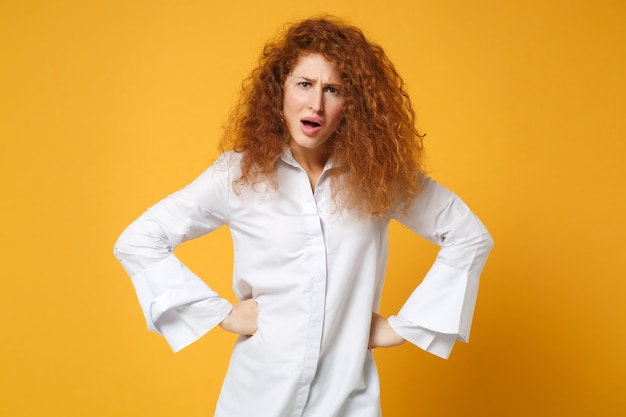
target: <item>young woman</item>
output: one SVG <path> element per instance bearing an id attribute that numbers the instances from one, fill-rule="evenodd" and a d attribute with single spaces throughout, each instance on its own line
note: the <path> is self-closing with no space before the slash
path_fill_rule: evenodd
<path id="1" fill-rule="evenodd" d="M 176 352 L 217 326 L 239 334 L 216 409 L 216 416 L 311 417 L 380 416 L 379 383 L 371 349 L 409 342 L 446 359 L 456 340 L 468 340 L 480 274 L 493 243 L 483 224 L 458 197 L 424 175 L 420 163 L 422 141 L 414 126 L 414 115 L 404 84 L 381 48 L 367 40 L 360 30 L 333 18 L 306 20 L 291 26 L 281 38 L 266 45 L 259 64 L 246 84 L 239 105 L 227 123 L 220 158 L 192 183 L 153 206 L 123 232 L 114 251 L 131 278 L 150 329 L 163 335 Z M 413 277 L 417 286 L 397 315 L 385 318 L 377 314 L 387 263 L 387 228 L 393 218 L 441 247 L 427 277 Z M 229 227 L 234 245 L 233 289 L 238 299 L 234 304 L 221 297 L 177 259 L 172 251 L 181 243 L 208 233 L 224 224 Z"/>

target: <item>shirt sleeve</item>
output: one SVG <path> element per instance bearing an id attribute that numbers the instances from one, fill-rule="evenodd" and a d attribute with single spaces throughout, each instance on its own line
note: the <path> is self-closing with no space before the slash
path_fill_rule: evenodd
<path id="1" fill-rule="evenodd" d="M 221 322 L 232 309 L 231 303 L 222 298 L 175 256 L 173 251 L 180 243 L 206 234 L 226 223 L 230 181 L 224 155 L 189 185 L 164 199 L 149 209 L 125 229 L 115 244 L 114 253 L 130 277 L 149 329 L 164 336 L 172 349 L 176 352 L 192 343 Z"/>
<path id="2" fill-rule="evenodd" d="M 407 212 L 396 214 L 396 219 L 424 238 L 440 246 L 436 260 L 420 284 L 414 291 L 396 316 L 391 316 L 388 320 L 392 328 L 402 337 L 425 350 L 443 358 L 448 358 L 456 340 L 468 342 L 476 299 L 480 275 L 493 244 L 493 240 L 485 227 L 460 198 L 431 179 L 424 176 L 423 189 Z"/>

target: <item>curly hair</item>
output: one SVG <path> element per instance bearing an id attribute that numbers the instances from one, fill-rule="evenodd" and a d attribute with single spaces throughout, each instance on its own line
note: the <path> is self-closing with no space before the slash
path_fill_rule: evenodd
<path id="1" fill-rule="evenodd" d="M 367 215 L 384 216 L 393 211 L 405 209 L 420 191 L 421 164 L 423 149 L 422 137 L 415 128 L 415 115 L 403 81 L 381 46 L 369 41 L 361 30 L 331 16 L 305 20 L 288 27 L 284 35 L 266 44 L 257 67 L 244 82 L 240 100 L 227 121 L 220 147 L 222 151 L 231 149 L 241 153 L 241 177 L 234 181 L 233 186 L 240 189 L 269 179 L 276 188 L 275 162 L 290 138 L 286 125 L 282 122 L 283 84 L 302 54 L 317 53 L 336 65 L 337 71 L 342 80 L 343 110 L 340 125 L 329 140 L 328 151 L 333 163 L 331 186 L 335 202 L 342 207 L 363 209 Z"/>

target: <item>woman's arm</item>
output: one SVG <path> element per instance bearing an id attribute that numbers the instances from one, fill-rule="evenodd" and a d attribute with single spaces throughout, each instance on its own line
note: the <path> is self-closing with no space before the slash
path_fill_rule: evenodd
<path id="1" fill-rule="evenodd" d="M 436 355 L 447 358 L 456 340 L 468 341 L 480 275 L 493 244 L 492 238 L 482 223 L 459 197 L 429 178 L 425 178 L 421 193 L 407 212 L 398 214 L 395 218 L 426 239 L 440 246 L 436 260 L 422 281 L 417 287 L 396 316 L 391 316 L 387 321 L 397 334 L 407 340 Z"/>
<path id="2" fill-rule="evenodd" d="M 227 300 L 223 299 L 178 259 L 173 252 L 180 243 L 206 234 L 227 222 L 227 211 L 230 182 L 227 168 L 223 157 L 191 184 L 161 201 L 146 211 L 123 232 L 116 243 L 114 251 L 115 255 L 131 278 L 149 329 L 163 335 L 175 352 L 196 340 L 212 328 L 220 324 L 233 308 Z"/>

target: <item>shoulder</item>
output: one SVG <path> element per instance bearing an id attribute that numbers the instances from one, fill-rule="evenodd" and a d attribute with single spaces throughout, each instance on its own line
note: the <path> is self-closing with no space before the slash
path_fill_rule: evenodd
<path id="1" fill-rule="evenodd" d="M 242 157 L 242 153 L 231 150 L 220 154 L 213 164 L 212 166 L 219 169 L 225 169 L 230 170 L 234 168 L 239 168 L 241 164 Z"/>
<path id="2" fill-rule="evenodd" d="M 227 190 L 233 178 L 237 178 L 240 172 L 240 166 L 241 154 L 233 151 L 228 151 L 219 155 L 197 178 L 185 187 L 188 191 L 198 193 L 203 193 L 209 188 L 223 188 Z"/>
<path id="3" fill-rule="evenodd" d="M 225 180 L 239 177 L 241 170 L 241 164 L 242 154 L 234 151 L 227 151 L 219 155 L 205 171 L 203 175 L 212 177 L 213 178 L 221 178 Z"/>

